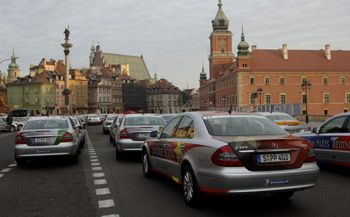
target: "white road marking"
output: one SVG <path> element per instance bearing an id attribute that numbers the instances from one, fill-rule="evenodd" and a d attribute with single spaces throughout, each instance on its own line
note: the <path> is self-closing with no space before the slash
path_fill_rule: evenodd
<path id="1" fill-rule="evenodd" d="M 102 170 L 102 167 L 92 167 L 92 170 L 97 171 L 98 170 Z"/>
<path id="2" fill-rule="evenodd" d="M 8 165 L 8 167 L 16 167 L 18 165 L 16 164 L 12 164 Z"/>
<path id="3" fill-rule="evenodd" d="M 104 215 L 100 217 L 120 217 L 119 214 L 112 214 L 108 215 Z"/>
<path id="4" fill-rule="evenodd" d="M 0 174 L 0 178 L 2 178 L 4 175 L 5 174 Z"/>
<path id="5" fill-rule="evenodd" d="M 103 177 L 106 175 L 103 173 L 93 173 L 93 177 L 97 178 L 99 177 Z"/>
<path id="6" fill-rule="evenodd" d="M 94 180 L 94 184 L 96 185 L 100 185 L 107 184 L 107 180 L 105 179 L 97 179 L 99 180 Z"/>
<path id="7" fill-rule="evenodd" d="M 96 190 L 96 195 L 106 195 L 111 193 L 109 189 L 110 188 L 102 188 L 100 189 L 96 189 L 95 192 Z"/>
<path id="8" fill-rule="evenodd" d="M 99 205 L 99 208 L 106 208 L 110 207 L 115 206 L 115 204 L 113 200 L 111 199 L 107 200 L 104 200 L 98 201 Z"/>
<path id="9" fill-rule="evenodd" d="M 90 159 L 91 162 L 98 162 L 98 159 Z"/>
<path id="10" fill-rule="evenodd" d="M 90 156 L 91 159 L 96 158 L 98 157 L 95 155 L 94 156 Z"/>
<path id="11" fill-rule="evenodd" d="M 91 163 L 92 166 L 100 166 L 100 163 L 98 162 L 94 163 Z"/>
<path id="12" fill-rule="evenodd" d="M 12 170 L 12 168 L 6 168 L 0 171 L 2 173 L 10 172 L 8 171 Z"/>

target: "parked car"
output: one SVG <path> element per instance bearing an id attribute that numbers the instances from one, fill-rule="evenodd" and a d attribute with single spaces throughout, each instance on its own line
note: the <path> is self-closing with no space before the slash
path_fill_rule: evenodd
<path id="1" fill-rule="evenodd" d="M 13 122 L 16 126 L 16 130 L 20 131 L 23 126 L 24 126 L 26 122 L 29 118 L 27 117 L 13 117 Z"/>
<path id="2" fill-rule="evenodd" d="M 291 197 L 297 191 L 314 187 L 319 173 L 311 143 L 304 139 L 290 135 L 273 122 L 265 117 L 252 113 L 202 112 L 187 112 L 178 115 L 167 124 L 161 132 L 152 132 L 150 136 L 142 146 L 142 169 L 145 177 L 150 177 L 156 172 L 163 174 L 182 185 L 183 196 L 186 204 L 192 206 L 197 204 L 202 194 L 232 195 L 237 194 L 267 193 L 282 200 Z"/>
<path id="3" fill-rule="evenodd" d="M 1 117 L 0 118 L 0 131 L 8 131 L 8 125 L 6 121 L 7 116 L 3 116 Z M 12 121 L 12 125 L 10 130 L 12 131 L 10 132 L 13 132 L 17 130 L 17 124 L 19 123 L 13 122 Z"/>
<path id="4" fill-rule="evenodd" d="M 273 121 L 277 124 L 283 129 L 287 131 L 288 133 L 292 134 L 301 132 L 305 132 L 310 130 L 308 125 L 304 124 L 296 119 L 290 115 L 286 113 L 280 112 L 258 112 L 258 114 L 262 115 L 268 118 Z"/>
<path id="5" fill-rule="evenodd" d="M 152 131 L 159 131 L 164 127 L 165 123 L 164 119 L 160 115 L 152 114 L 126 114 L 122 120 L 119 127 L 117 128 L 115 137 L 116 155 L 116 159 L 119 160 L 123 157 L 123 153 L 128 152 L 137 151 L 141 151 L 141 147 L 144 142 L 149 136 Z"/>
<path id="6" fill-rule="evenodd" d="M 77 116 L 72 116 L 69 118 L 71 118 L 75 126 L 78 130 L 79 140 L 79 148 L 84 148 L 85 142 L 85 136 L 86 132 L 85 128 L 80 120 Z"/>
<path id="7" fill-rule="evenodd" d="M 317 163 L 335 164 L 350 167 L 350 113 L 343 113 L 334 116 L 329 119 L 323 123 L 318 127 L 313 128 L 311 131 L 307 132 L 294 134 L 296 136 L 309 140 L 313 144 L 315 151 Z"/>
<path id="8" fill-rule="evenodd" d="M 102 122 L 105 121 L 108 114 L 100 114 L 99 116 Z"/>
<path id="9" fill-rule="evenodd" d="M 15 136 L 15 159 L 19 167 L 25 166 L 28 159 L 44 157 L 61 156 L 66 156 L 72 159 L 74 163 L 78 163 L 79 145 L 79 141 L 78 128 L 75 128 L 74 124 L 70 118 L 66 116 L 53 116 L 49 117 L 34 117 L 30 118 L 20 132 Z"/>
<path id="10" fill-rule="evenodd" d="M 107 115 L 107 116 L 104 122 L 103 123 L 103 132 L 104 134 L 108 134 L 110 131 L 111 126 L 113 121 L 117 115 L 115 114 L 111 114 Z"/>
<path id="11" fill-rule="evenodd" d="M 88 125 L 92 125 L 92 124 L 96 125 L 100 125 L 102 122 L 99 116 L 95 114 L 88 114 L 87 121 Z"/>
<path id="12" fill-rule="evenodd" d="M 110 139 L 109 139 L 111 143 L 113 143 L 115 146 L 115 140 L 117 136 L 116 137 L 118 127 L 120 126 L 121 122 L 125 115 L 123 114 L 118 114 L 114 119 L 111 125 L 110 130 Z"/>
<path id="13" fill-rule="evenodd" d="M 166 113 L 168 114 L 161 114 L 161 115 L 165 121 L 167 123 L 178 114 L 172 113 L 173 114 Z"/>

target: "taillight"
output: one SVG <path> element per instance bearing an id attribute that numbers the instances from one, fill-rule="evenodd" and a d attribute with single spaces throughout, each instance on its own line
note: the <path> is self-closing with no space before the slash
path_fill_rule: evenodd
<path id="1" fill-rule="evenodd" d="M 128 133 L 127 128 L 126 128 L 122 130 L 121 129 L 119 136 L 120 138 L 125 139 L 129 139 L 130 137 Z"/>
<path id="2" fill-rule="evenodd" d="M 15 144 L 25 144 L 23 135 L 21 134 L 23 133 L 20 133 L 16 135 L 15 140 Z"/>
<path id="3" fill-rule="evenodd" d="M 304 163 L 311 162 L 315 162 L 316 160 L 316 156 L 314 150 L 314 148 L 309 148 L 309 150 L 307 156 L 304 161 Z"/>
<path id="4" fill-rule="evenodd" d="M 238 167 L 243 166 L 243 165 L 234 152 L 231 147 L 227 145 L 222 147 L 215 152 L 212 157 L 212 162 L 216 165 L 226 167 Z"/>
<path id="5" fill-rule="evenodd" d="M 72 142 L 73 140 L 73 135 L 71 133 L 67 132 L 66 132 L 61 141 L 62 142 Z"/>

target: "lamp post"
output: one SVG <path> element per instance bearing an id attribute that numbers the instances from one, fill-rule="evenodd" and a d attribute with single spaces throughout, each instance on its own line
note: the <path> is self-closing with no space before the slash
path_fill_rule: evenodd
<path id="1" fill-rule="evenodd" d="M 260 87 L 259 89 L 258 87 L 257 93 L 259 94 L 260 102 L 260 107 L 261 105 L 261 94 L 263 93 L 263 89 Z"/>
<path id="2" fill-rule="evenodd" d="M 305 91 L 306 101 L 305 99 L 306 107 L 306 117 L 305 122 L 307 123 L 309 122 L 308 111 L 308 90 L 310 90 L 312 86 L 312 85 L 309 81 L 305 80 L 301 85 L 303 90 Z"/>

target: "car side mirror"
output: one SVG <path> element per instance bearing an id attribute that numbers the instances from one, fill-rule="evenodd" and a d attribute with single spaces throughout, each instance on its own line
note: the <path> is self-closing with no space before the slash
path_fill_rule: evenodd
<path id="1" fill-rule="evenodd" d="M 317 134 L 317 127 L 313 127 L 315 128 L 312 128 L 311 132 Z"/>
<path id="2" fill-rule="evenodd" d="M 157 131 L 153 131 L 151 132 L 149 137 L 153 137 L 152 138 L 158 137 L 157 136 L 159 132 Z"/>

